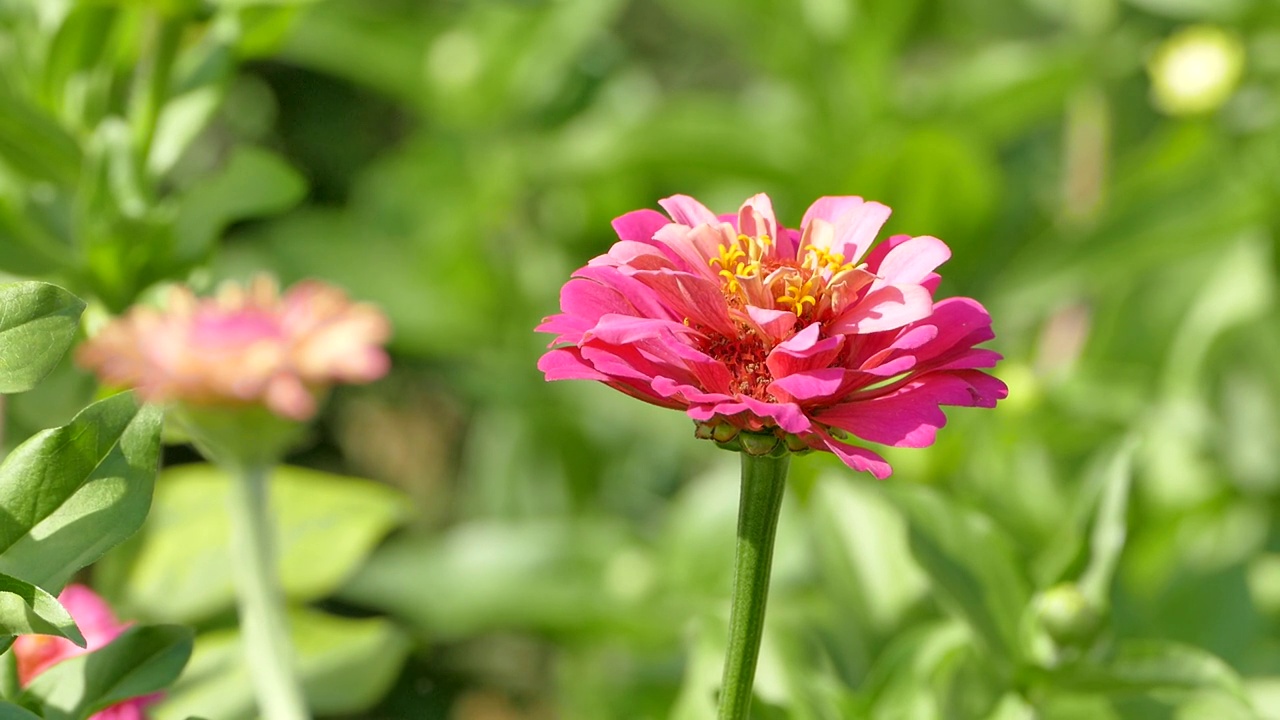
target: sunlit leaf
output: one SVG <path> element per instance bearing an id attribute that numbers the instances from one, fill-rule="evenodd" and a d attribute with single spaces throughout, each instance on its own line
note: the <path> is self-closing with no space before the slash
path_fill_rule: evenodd
<path id="1" fill-rule="evenodd" d="M 158 620 L 187 621 L 202 619 L 232 606 L 235 598 L 230 557 L 228 510 L 229 478 L 211 465 L 191 464 L 164 471 L 157 485 L 154 507 L 144 536 L 131 552 L 119 581 L 124 585 L 116 594 L 139 614 Z M 288 597 L 310 601 L 330 594 L 346 579 L 380 539 L 405 516 L 404 499 L 393 489 L 368 481 L 289 466 L 278 468 L 269 483 L 277 533 L 276 540 L 282 584 Z"/>
<path id="2" fill-rule="evenodd" d="M 158 460 L 161 411 L 149 406 L 139 406 L 131 394 L 123 393 L 92 404 L 63 427 L 42 431 L 12 451 L 0 466 L 0 535 L 0 571 L 47 589 L 60 589 L 75 571 L 99 558 L 105 551 L 134 533 L 147 514 Z"/>
<path id="3" fill-rule="evenodd" d="M 35 633 L 63 637 L 83 646 L 84 639 L 71 616 L 54 596 L 35 586 L 7 575 L 0 574 L 0 636 Z"/>
<path id="4" fill-rule="evenodd" d="M 82 301 L 57 286 L 36 282 L 21 282 L 0 285 L 0 393 L 11 393 L 29 390 L 57 364 L 73 341 L 78 327 L 79 317 L 85 306 Z"/>

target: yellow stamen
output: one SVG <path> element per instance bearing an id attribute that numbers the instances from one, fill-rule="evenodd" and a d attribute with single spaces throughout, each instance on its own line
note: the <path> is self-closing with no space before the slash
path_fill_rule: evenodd
<path id="1" fill-rule="evenodd" d="M 718 265 L 722 268 L 722 272 L 726 269 L 733 267 L 734 262 L 739 258 L 747 256 L 739 246 L 735 245 L 731 247 L 721 244 L 719 247 L 719 257 L 709 258 L 709 265 L 713 267 Z"/>
<path id="2" fill-rule="evenodd" d="M 816 306 L 817 300 L 813 294 L 814 290 L 814 282 L 812 278 L 806 280 L 800 285 L 789 284 L 786 289 L 784 295 L 775 299 L 779 305 L 789 305 L 798 317 L 804 314 L 806 302 L 811 306 Z"/>

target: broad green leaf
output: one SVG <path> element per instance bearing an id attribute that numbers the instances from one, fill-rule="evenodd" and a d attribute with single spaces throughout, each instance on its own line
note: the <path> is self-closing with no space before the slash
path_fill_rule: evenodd
<path id="1" fill-rule="evenodd" d="M 68 639 L 83 647 L 85 642 L 72 617 L 54 596 L 35 586 L 7 575 L 0 574 L 0 639 L 5 635 L 36 634 L 53 635 Z"/>
<path id="2" fill-rule="evenodd" d="M 379 618 L 357 619 L 341 618 L 309 610 L 294 610 L 289 614 L 290 634 L 296 652 L 297 666 L 309 707 L 318 714 L 331 715 L 357 713 L 367 709 L 379 700 L 397 676 L 411 646 L 402 632 L 387 620 Z M 215 718 L 249 717 L 254 703 L 249 675 L 242 654 L 238 632 L 233 630 L 218 630 L 197 636 L 195 651 L 187 670 L 151 715 L 158 720 L 180 720 L 197 712 Z"/>
<path id="3" fill-rule="evenodd" d="M 603 627 L 614 633 L 643 632 L 652 637 L 663 624 L 651 616 L 665 609 L 648 605 L 609 588 L 608 563 L 629 549 L 625 533 L 614 523 L 527 522 L 516 524 L 476 522 L 458 526 L 442 537 L 403 537 L 381 547 L 346 585 L 339 596 L 363 606 L 384 610 L 401 617 L 427 636 L 457 638 L 470 634 L 516 627 L 548 632 L 589 634 Z"/>
<path id="4" fill-rule="evenodd" d="M 1119 695 L 1216 690 L 1244 699 L 1244 691 L 1240 677 L 1226 662 L 1214 655 L 1197 647 L 1159 640 L 1142 640 L 1123 642 L 1111 657 L 1101 662 L 1091 662 L 1065 668 L 1054 676 L 1055 685 L 1062 689 Z"/>
<path id="5" fill-rule="evenodd" d="M 92 404 L 63 427 L 42 431 L 13 450 L 0 467 L 0 571 L 50 590 L 61 587 L 74 573 L 135 532 L 147 515 L 158 460 L 161 411 L 137 404 L 131 393 L 123 393 Z"/>
<path id="6" fill-rule="evenodd" d="M 278 156 L 261 149 L 245 146 L 236 150 L 219 173 L 196 184 L 185 194 L 175 227 L 178 258 L 192 260 L 201 258 L 215 239 L 228 224 L 243 219 L 280 212 L 291 207 L 305 195 L 306 185 L 302 177 Z"/>
<path id="7" fill-rule="evenodd" d="M 969 509 L 950 503 L 935 491 L 921 486 L 897 485 L 888 494 L 907 516 L 911 551 L 928 575 L 941 601 L 967 622 L 999 663 L 1015 662 L 1019 654 L 1019 621 L 1029 600 L 1029 590 L 1006 537 L 990 520 Z"/>
<path id="8" fill-rule="evenodd" d="M 0 701 L 0 720 L 42 720 L 39 716 L 20 706 L 6 702 Z"/>
<path id="9" fill-rule="evenodd" d="M 234 605 L 234 589 L 229 556 L 228 477 L 213 465 L 195 464 L 166 469 L 157 484 L 154 506 L 146 530 L 126 572 L 120 592 L 126 604 L 145 617 L 169 621 L 191 621 L 206 618 Z M 329 595 L 342 583 L 388 531 L 404 519 L 407 507 L 404 498 L 391 488 L 369 481 L 288 466 L 277 469 L 270 481 L 281 581 L 288 597 L 305 602 Z"/>
<path id="10" fill-rule="evenodd" d="M 110 643 L 94 651 L 65 660 L 51 667 L 35 678 L 25 691 L 26 695 L 42 700 L 46 720 L 82 720 L 89 715 L 121 701 L 159 691 L 171 684 L 178 676 L 191 654 L 194 634 L 189 628 L 171 625 L 130 627 Z"/>
<path id="11" fill-rule="evenodd" d="M 39 282 L 21 282 L 0 285 L 0 393 L 12 393 L 28 390 L 41 380 L 60 360 L 74 339 L 80 315 L 85 306 L 82 301 L 59 287 Z"/>

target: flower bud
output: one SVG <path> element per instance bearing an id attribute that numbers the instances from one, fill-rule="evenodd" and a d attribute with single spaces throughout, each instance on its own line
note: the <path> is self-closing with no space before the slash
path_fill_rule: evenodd
<path id="1" fill-rule="evenodd" d="M 1079 589 L 1074 583 L 1062 583 L 1044 592 L 1037 601 L 1036 614 L 1042 626 L 1052 639 L 1060 646 L 1083 646 L 1095 638 L 1102 625 L 1102 616 L 1098 609 Z"/>

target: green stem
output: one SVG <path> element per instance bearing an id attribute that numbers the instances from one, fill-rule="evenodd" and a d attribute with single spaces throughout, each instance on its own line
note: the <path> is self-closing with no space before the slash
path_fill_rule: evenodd
<path id="1" fill-rule="evenodd" d="M 167 17 L 158 12 L 152 17 L 153 27 L 151 54 L 139 67 L 133 90 L 131 117 L 133 122 L 134 138 L 144 171 L 151 148 L 159 116 L 168 97 L 171 73 L 179 48 L 185 24 L 182 19 Z"/>
<path id="2" fill-rule="evenodd" d="M 240 619 L 242 644 L 262 716 L 268 720 L 306 720 L 310 718 L 292 664 L 292 649 L 289 639 L 282 592 L 279 585 L 272 541 L 272 524 L 268 510 L 267 467 L 248 467 L 238 473 L 233 486 L 230 511 L 232 527 L 232 554 Z"/>
<path id="3" fill-rule="evenodd" d="M 749 716 L 755 672 L 763 629 L 774 543 L 790 456 L 753 455 L 742 452 L 742 484 L 738 524 L 728 646 L 726 655 L 718 716 L 719 720 L 746 720 Z"/>

